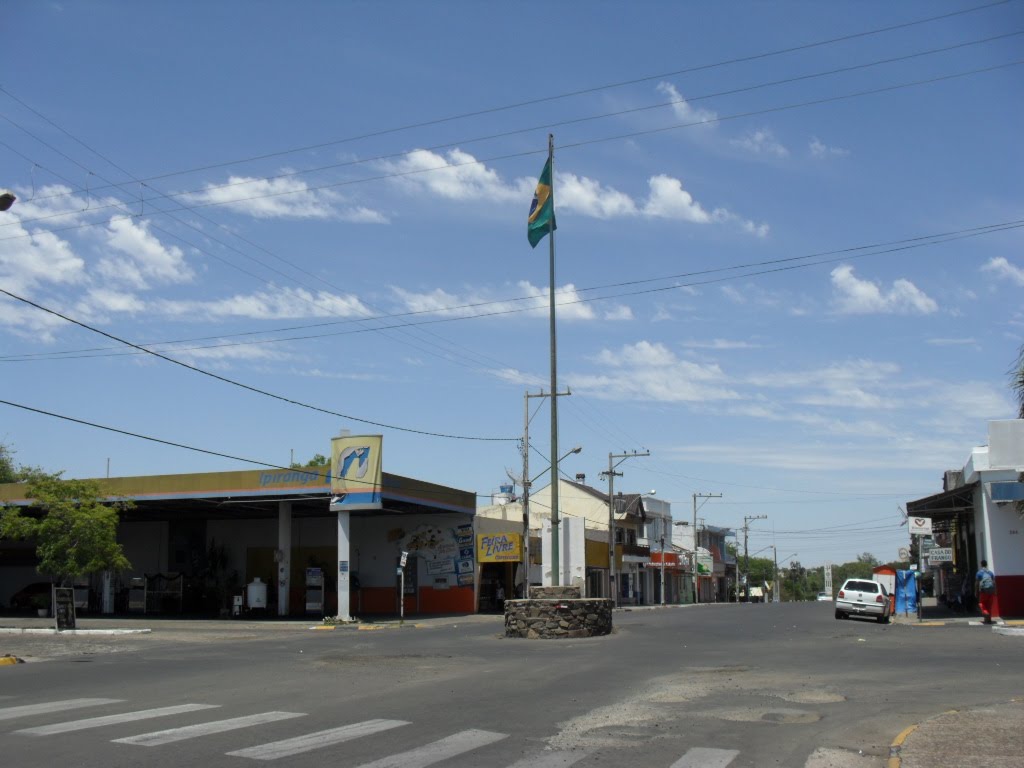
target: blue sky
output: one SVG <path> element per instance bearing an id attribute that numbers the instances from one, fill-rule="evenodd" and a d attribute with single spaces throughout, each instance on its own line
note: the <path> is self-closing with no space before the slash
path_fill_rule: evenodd
<path id="1" fill-rule="evenodd" d="M 693 492 L 723 493 L 699 512 L 709 524 L 738 527 L 752 515 L 751 552 L 773 543 L 806 565 L 845 561 L 866 550 L 887 561 L 907 539 L 897 506 L 941 489 L 941 476 L 987 439 L 986 420 L 1015 415 L 1007 373 L 1024 339 L 1021 170 L 1024 103 L 1024 4 L 1016 0 L 984 7 L 982 2 L 828 3 L 374 3 L 8 2 L 0 34 L 0 183 L 20 199 L 0 220 L 0 288 L 97 329 L 238 383 L 316 408 L 284 402 L 147 355 L 19 301 L 0 295 L 0 392 L 11 403 L 271 465 L 326 452 L 339 429 L 384 433 L 385 470 L 489 494 L 519 465 L 525 391 L 548 390 L 548 246 L 527 244 L 525 220 L 550 133 L 555 135 L 559 383 L 574 393 L 559 400 L 561 447 L 584 446 L 561 466 L 600 488 L 610 452 L 651 451 L 622 465 L 615 489 L 657 492 L 688 520 Z M 0 407 L 0 437 L 23 462 L 82 476 L 150 474 L 247 468 L 245 463 L 141 440 L 5 405 Z M 531 400 L 532 468 L 542 467 L 550 445 L 547 406 Z"/>

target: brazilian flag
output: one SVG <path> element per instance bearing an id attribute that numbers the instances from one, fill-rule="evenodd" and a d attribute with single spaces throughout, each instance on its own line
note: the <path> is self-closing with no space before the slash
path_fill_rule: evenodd
<path id="1" fill-rule="evenodd" d="M 551 172 L 551 159 L 548 158 L 538 182 L 531 206 L 528 221 L 528 238 L 530 243 L 533 248 L 551 231 L 557 229 L 554 213 Z"/>

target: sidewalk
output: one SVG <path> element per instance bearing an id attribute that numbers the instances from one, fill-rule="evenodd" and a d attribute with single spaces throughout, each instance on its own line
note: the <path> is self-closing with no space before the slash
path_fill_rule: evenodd
<path id="1" fill-rule="evenodd" d="M 397 616 L 385 615 L 356 620 L 349 624 L 325 625 L 320 617 L 313 616 L 305 618 L 269 616 L 265 618 L 244 617 L 235 619 L 173 618 L 140 615 L 134 616 L 77 617 L 75 630 L 68 630 L 63 634 L 113 634 L 185 631 L 234 632 L 250 632 L 257 630 L 268 632 L 297 631 L 321 629 L 356 630 L 369 627 L 425 626 L 452 623 L 501 622 L 504 618 L 497 614 L 407 616 L 403 621 Z M 43 618 L 32 616 L 0 616 L 0 634 L 38 634 L 56 632 L 53 618 Z"/>
<path id="2" fill-rule="evenodd" d="M 903 731 L 891 744 L 888 768 L 951 768 L 984 766 L 988 768 L 1016 768 L 1020 766 L 1024 752 L 1024 700 L 1016 699 L 1006 703 L 944 713 Z"/>

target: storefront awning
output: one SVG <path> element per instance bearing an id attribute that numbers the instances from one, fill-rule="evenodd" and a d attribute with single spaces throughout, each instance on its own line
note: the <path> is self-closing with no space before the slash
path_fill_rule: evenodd
<path id="1" fill-rule="evenodd" d="M 973 515 L 974 511 L 973 499 L 974 491 L 979 487 L 977 482 L 907 503 L 907 513 L 911 516 L 931 517 L 933 519 L 948 519 L 955 518 L 961 515 Z"/>

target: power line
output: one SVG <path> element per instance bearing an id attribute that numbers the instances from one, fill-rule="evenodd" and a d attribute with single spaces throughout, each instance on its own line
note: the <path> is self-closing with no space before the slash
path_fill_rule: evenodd
<path id="1" fill-rule="evenodd" d="M 434 151 L 535 132 L 542 129 L 548 131 L 561 127 L 685 104 L 830 76 L 924 57 L 1021 35 L 1021 30 L 988 37 L 915 52 L 898 56 L 801 75 L 705 94 L 586 116 L 453 141 L 421 148 L 425 151 Z M 308 168 L 207 186 L 203 188 L 174 193 L 174 197 L 184 197 L 239 187 L 259 182 L 269 182 L 301 176 L 322 171 L 363 165 L 390 160 L 408 155 L 408 150 L 399 152 L 340 162 Z M 68 193 L 55 193 L 37 199 L 46 200 L 60 197 Z M 715 119 L 701 120 L 700 124 L 717 122 Z M 162 197 L 171 198 L 162 193 Z"/>
<path id="2" fill-rule="evenodd" d="M 550 96 L 536 98 L 491 108 L 487 108 L 370 132 L 345 138 L 277 151 L 235 160 L 221 162 L 153 176 L 139 180 L 144 182 L 278 157 L 405 131 L 428 127 L 464 119 L 492 114 L 622 87 L 743 63 L 747 63 L 773 57 L 880 34 L 965 15 L 1007 4 L 1011 0 L 999 0 L 993 2 L 934 16 L 779 49 L 733 58 L 576 90 Z M 0 86 L 0 92 L 9 93 Z"/>
<path id="3" fill-rule="evenodd" d="M 297 280 L 256 258 L 204 232 L 194 225 L 176 216 L 172 213 L 167 213 L 171 218 L 210 239 L 222 246 L 231 250 L 275 273 L 287 280 L 294 282 L 316 291 L 318 287 L 306 285 L 302 280 Z M 133 176 L 116 163 L 82 141 L 47 117 L 0 87 L 0 90 L 6 93 L 35 114 L 107 163 L 126 175 Z M 199 212 L 195 212 L 198 217 L 231 234 L 250 246 L 258 249 L 296 270 L 301 273 L 302 271 L 296 264 L 259 245 Z M 153 225 L 155 229 L 188 245 L 199 252 L 216 259 L 269 286 L 274 287 L 268 281 L 230 262 L 215 255 L 175 234 L 162 229 L 158 225 Z M 5 117 L 6 120 L 43 145 L 58 152 L 70 161 L 92 175 L 96 175 L 88 168 L 65 154 L 17 123 Z M 315 307 L 326 308 L 321 306 L 314 295 L 308 299 L 301 295 L 295 297 L 310 304 Z M 321 283 L 343 295 L 345 292 L 339 287 L 332 284 L 328 281 L 320 279 Z M 399 334 L 415 338 L 412 332 L 403 328 L 399 328 L 395 330 Z M 443 337 L 426 329 L 415 329 L 440 339 Z M 163 198 L 168 200 L 172 199 L 168 195 L 149 186 Z M 436 344 L 431 345 L 452 355 L 451 349 L 442 347 Z M 365 318 L 352 318 L 349 322 L 365 323 Z M 414 344 L 414 348 L 432 354 L 437 354 Z M 479 358 L 487 358 L 464 347 L 462 347 Z M 386 338 L 388 334 L 385 329 L 380 331 Z M 24 158 L 22 154 L 11 148 L 15 153 Z M 366 305 L 372 310 L 376 311 L 372 305 Z M 479 364 L 479 360 L 473 360 L 474 363 Z M 69 184 L 75 185 L 65 178 Z M 164 212 L 161 208 L 157 211 Z M 54 174 L 61 178 L 58 174 Z"/>
<path id="4" fill-rule="evenodd" d="M 593 145 L 657 134 L 692 127 L 793 110 L 946 81 L 1021 65 L 1024 60 L 1016 60 L 981 68 L 914 81 L 762 109 L 686 123 L 676 123 L 671 125 L 567 143 L 559 146 L 560 152 Z M 406 178 L 423 174 L 541 154 L 542 150 L 527 150 L 489 157 L 431 167 L 400 171 L 306 187 L 300 190 L 286 190 L 221 201 L 204 201 L 161 212 L 168 213 L 233 204 L 319 191 L 396 178 Z M 97 225 L 94 222 L 60 228 L 42 230 L 53 234 Z M 81 212 L 62 212 L 19 221 L 25 224 Z M 32 234 L 7 237 L 0 240 L 24 239 Z M 170 198 L 194 193 L 188 192 L 166 195 Z M 108 205 L 92 209 L 96 211 L 115 206 Z"/>
<path id="5" fill-rule="evenodd" d="M 154 437 L 53 412 L 10 401 L 0 399 L 1 404 L 57 419 L 138 439 L 213 456 L 269 468 L 316 476 L 324 476 L 323 472 L 312 472 L 305 468 L 288 467 L 278 464 L 233 455 Z M 448 494 L 421 487 L 417 492 L 423 495 L 440 497 Z M 346 483 L 371 485 L 373 482 L 354 478 L 345 478 Z M 488 498 L 489 494 L 470 492 L 477 498 Z M 328 471 L 327 475 L 332 478 L 336 477 Z"/>
<path id="6" fill-rule="evenodd" d="M 832 263 L 842 260 L 889 254 L 1024 227 L 1024 220 L 1011 221 L 880 243 L 736 265 L 593 287 L 576 289 L 577 293 L 697 276 L 784 264 L 788 266 L 743 273 L 738 275 L 701 281 L 695 281 L 654 288 L 558 302 L 559 307 L 640 295 L 722 282 Z M 518 302 L 535 301 L 536 296 L 523 297 L 382 315 L 362 320 L 382 320 L 458 311 Z M 24 362 L 34 358 L 46 357 L 69 359 L 136 354 L 131 352 L 95 355 L 89 353 L 115 348 L 107 347 L 66 351 L 0 356 L 0 361 Z M 356 330 L 200 346 L 176 350 L 183 351 L 307 340 L 378 330 L 378 328 Z M 354 322 L 356 320 L 338 320 L 263 331 L 249 331 L 240 333 L 151 343 L 155 345 L 165 345 L 323 327 Z M 534 311 L 535 307 L 528 306 L 451 317 L 435 318 L 412 323 L 381 326 L 385 329 L 450 322 Z M 896 247 L 864 253 L 890 243 Z M 840 258 L 820 259 L 819 256 L 840 254 Z M 808 263 L 793 265 L 797 260 Z"/>
<path id="7" fill-rule="evenodd" d="M 322 413 L 377 427 L 434 437 L 453 439 L 493 442 L 514 442 L 519 438 L 483 437 L 447 434 L 391 425 L 349 415 L 315 406 L 242 383 L 146 348 L 94 327 L 1 288 L 2 294 L 90 331 L 191 371 L 240 388 L 286 403 Z"/>

